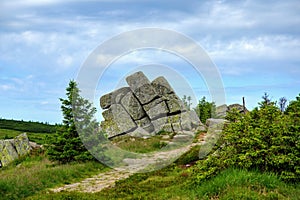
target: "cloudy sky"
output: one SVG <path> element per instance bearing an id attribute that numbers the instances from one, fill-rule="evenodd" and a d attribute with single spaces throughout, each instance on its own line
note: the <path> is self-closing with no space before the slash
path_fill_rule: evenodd
<path id="1" fill-rule="evenodd" d="M 65 89 L 69 81 L 76 78 L 84 62 L 95 48 L 111 38 L 124 32 L 147 27 L 153 27 L 171 30 L 183 34 L 192 39 L 204 49 L 215 64 L 222 78 L 226 96 L 226 103 L 241 103 L 241 98 L 245 96 L 248 109 L 254 109 L 264 92 L 268 92 L 273 100 L 277 100 L 284 95 L 288 100 L 293 100 L 300 92 L 300 1 L 276 1 L 230 1 L 188 1 L 110 0 L 67 0 L 63 1 L 53 0 L 1 0 L 0 5 L 0 117 L 55 123 L 61 122 L 61 117 L 59 97 L 65 97 Z M 98 108 L 98 100 L 100 95 L 124 84 L 123 77 L 133 71 L 140 69 L 148 73 L 150 80 L 160 74 L 175 72 L 170 81 L 176 90 L 176 76 L 192 88 L 195 100 L 205 95 L 209 100 L 211 98 L 204 81 L 201 77 L 195 78 L 191 65 L 179 57 L 168 52 L 153 50 L 142 50 L 129 53 L 120 58 L 113 63 L 103 76 L 103 84 L 98 84 L 94 104 Z M 179 90 L 180 96 L 185 93 Z M 150 68 L 154 62 L 155 66 Z"/>

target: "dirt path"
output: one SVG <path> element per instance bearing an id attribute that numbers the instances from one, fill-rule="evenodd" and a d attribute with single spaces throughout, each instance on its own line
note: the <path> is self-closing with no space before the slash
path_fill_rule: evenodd
<path id="1" fill-rule="evenodd" d="M 205 137 L 199 137 L 199 141 L 196 143 L 192 143 L 186 146 L 167 151 L 163 151 L 155 153 L 150 156 L 145 156 L 139 159 L 126 159 L 123 161 L 129 165 L 125 166 L 119 167 L 106 172 L 96 175 L 85 179 L 80 182 L 75 183 L 66 185 L 58 188 L 51 189 L 49 190 L 55 192 L 66 191 L 76 191 L 92 193 L 101 191 L 102 189 L 110 187 L 114 187 L 116 181 L 127 178 L 131 175 L 138 172 L 142 172 L 146 169 L 152 166 L 156 166 L 160 161 L 173 160 L 177 158 L 184 153 L 194 146 L 199 145 L 203 145 L 208 137 L 204 136 Z"/>

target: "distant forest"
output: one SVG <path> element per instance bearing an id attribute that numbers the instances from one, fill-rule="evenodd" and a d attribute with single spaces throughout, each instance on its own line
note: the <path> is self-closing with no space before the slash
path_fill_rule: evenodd
<path id="1" fill-rule="evenodd" d="M 49 133 L 53 133 L 57 131 L 56 130 L 57 125 L 51 125 L 47 123 L 26 121 L 20 120 L 15 120 L 1 119 L 0 117 L 0 128 L 3 129 L 8 129 L 20 131 L 29 132 Z"/>

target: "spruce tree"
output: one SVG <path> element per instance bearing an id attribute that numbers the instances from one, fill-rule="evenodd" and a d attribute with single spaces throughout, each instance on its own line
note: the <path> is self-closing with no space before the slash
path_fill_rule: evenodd
<path id="1" fill-rule="evenodd" d="M 58 128 L 56 132 L 56 136 L 53 140 L 49 141 L 47 152 L 50 160 L 56 160 L 62 163 L 68 163 L 66 162 L 89 160 L 94 159 L 92 155 L 88 151 L 85 147 L 80 137 L 78 131 L 83 132 L 86 130 L 88 131 L 86 136 L 96 135 L 95 130 L 97 130 L 98 124 L 93 118 L 96 111 L 89 101 L 80 96 L 80 92 L 75 81 L 71 80 L 66 90 L 66 99 L 60 98 L 61 104 L 62 102 L 61 108 L 63 116 L 63 121 L 62 125 Z"/>

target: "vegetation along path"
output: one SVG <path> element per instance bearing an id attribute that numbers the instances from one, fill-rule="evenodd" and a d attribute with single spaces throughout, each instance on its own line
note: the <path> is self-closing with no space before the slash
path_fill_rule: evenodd
<path id="1" fill-rule="evenodd" d="M 208 139 L 209 141 L 213 133 L 208 133 L 197 142 L 188 144 L 188 145 L 178 148 L 166 151 L 162 151 L 155 153 L 150 156 L 144 156 L 138 159 L 127 159 L 123 160 L 129 165 L 119 167 L 111 170 L 107 172 L 101 173 L 92 177 L 84 179 L 80 182 L 70 184 L 57 188 L 51 189 L 52 192 L 69 191 L 75 191 L 92 193 L 101 191 L 102 189 L 110 187 L 114 187 L 116 181 L 127 178 L 131 175 L 138 172 L 142 172 L 152 166 L 156 166 L 161 161 L 169 160 L 173 160 L 177 158 L 184 153 L 190 150 L 193 146 L 206 144 Z"/>

